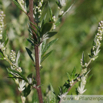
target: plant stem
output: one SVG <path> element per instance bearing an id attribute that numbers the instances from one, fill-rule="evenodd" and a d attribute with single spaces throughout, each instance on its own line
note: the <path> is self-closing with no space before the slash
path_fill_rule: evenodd
<path id="1" fill-rule="evenodd" d="M 36 68 L 36 77 L 37 85 L 37 89 L 39 100 L 40 103 L 43 103 L 42 95 L 41 86 L 40 87 L 41 84 L 40 73 L 39 60 L 39 47 L 37 46 L 35 46 L 35 54 Z"/>
<path id="2" fill-rule="evenodd" d="M 30 22 L 31 22 L 35 25 L 37 24 L 34 22 L 33 13 L 33 0 L 29 0 L 29 13 L 27 15 L 29 18 Z M 33 38 L 36 39 L 37 39 L 37 36 L 33 30 L 32 29 L 33 34 Z M 30 23 L 30 26 L 35 30 L 37 29 Z"/>
<path id="3" fill-rule="evenodd" d="M 37 89 L 36 87 L 37 91 L 39 100 L 39 103 L 43 103 L 42 93 L 41 88 L 40 84 L 41 85 L 40 73 L 39 60 L 39 44 L 35 45 L 34 43 L 35 55 L 35 59 L 36 73 L 36 79 L 37 85 L 36 83 Z M 35 26 L 32 25 L 33 22 L 34 25 L 38 25 L 34 22 L 33 13 L 33 0 L 29 0 L 29 13 L 27 14 L 31 23 L 30 24 L 31 27 L 35 30 L 36 30 Z M 36 40 L 37 40 L 37 36 L 35 32 L 32 30 L 33 35 L 33 39 Z"/>

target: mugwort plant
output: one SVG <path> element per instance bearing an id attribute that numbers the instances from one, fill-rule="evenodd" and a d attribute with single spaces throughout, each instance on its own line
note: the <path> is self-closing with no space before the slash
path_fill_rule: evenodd
<path id="1" fill-rule="evenodd" d="M 4 16 L 6 19 L 6 16 L 2 10 L 0 10 L 0 59 L 8 62 L 10 66 L 7 69 L 10 78 L 12 78 L 17 85 L 18 86 L 18 90 L 21 94 L 21 99 L 22 103 L 27 103 L 27 98 L 30 93 L 32 89 L 36 89 L 37 91 L 39 103 L 62 103 L 64 97 L 66 97 L 73 86 L 78 82 L 78 89 L 77 87 L 76 92 L 77 96 L 73 99 L 78 100 L 79 96 L 83 94 L 87 89 L 85 87 L 88 75 L 88 74 L 91 70 L 88 67 L 92 61 L 93 61 L 97 58 L 100 51 L 101 43 L 103 32 L 103 21 L 100 21 L 98 26 L 97 35 L 96 33 L 93 43 L 93 47 L 92 45 L 91 51 L 88 56 L 89 56 L 89 60 L 90 61 L 86 62 L 84 57 L 84 53 L 82 54 L 81 63 L 81 71 L 78 75 L 76 72 L 76 71 L 75 67 L 71 73 L 67 73 L 68 79 L 59 89 L 59 94 L 55 94 L 55 93 L 52 86 L 50 84 L 50 89 L 44 96 L 41 89 L 42 87 L 40 75 L 41 68 L 43 68 L 42 66 L 42 62 L 53 52 L 51 51 L 47 53 L 47 51 L 52 44 L 58 40 L 56 38 L 48 43 L 47 40 L 49 39 L 56 34 L 57 34 L 56 28 L 60 23 L 60 19 L 73 7 L 74 3 L 68 8 L 64 10 L 65 7 L 67 2 L 66 0 L 57 0 L 56 3 L 56 4 L 58 8 L 58 16 L 57 14 L 55 15 L 52 10 L 49 4 L 50 3 L 47 3 L 49 11 L 49 14 L 45 13 L 47 14 L 43 15 L 43 11 L 45 7 L 45 2 L 42 0 L 12 0 L 17 7 L 23 12 L 27 15 L 29 21 L 28 25 L 29 24 L 28 28 L 29 34 L 28 42 L 32 45 L 33 49 L 33 50 L 26 48 L 26 50 L 33 63 L 34 67 L 36 71 L 36 74 L 35 79 L 32 74 L 29 74 L 27 77 L 23 75 L 22 70 L 23 72 L 23 68 L 21 68 L 18 61 L 19 61 L 20 55 L 20 51 L 16 52 L 18 51 L 11 50 L 9 54 L 7 54 L 7 49 L 8 49 L 7 45 L 8 41 L 8 38 L 3 36 L 3 32 L 5 24 L 4 21 Z M 33 103 L 37 103 L 37 101 L 33 100 L 36 101 Z"/>

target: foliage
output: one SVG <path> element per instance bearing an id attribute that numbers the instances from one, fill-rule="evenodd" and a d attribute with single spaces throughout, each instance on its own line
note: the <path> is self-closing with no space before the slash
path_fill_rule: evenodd
<path id="1" fill-rule="evenodd" d="M 33 49 L 34 49 L 33 45 L 34 43 L 38 44 L 39 42 L 41 53 L 38 55 L 42 56 L 39 59 L 40 67 L 44 69 L 41 69 L 42 81 L 41 87 L 42 87 L 45 94 L 45 89 L 42 85 L 42 84 L 46 86 L 50 81 L 56 90 L 58 84 L 54 84 L 58 81 L 59 85 L 64 85 L 60 87 L 60 93 L 57 88 L 56 93 L 56 95 L 59 101 L 58 95 L 63 95 L 72 84 L 80 74 L 75 72 L 75 70 L 79 71 L 80 73 L 80 69 L 79 70 L 76 68 L 80 68 L 80 63 L 79 65 L 78 58 L 80 58 L 81 51 L 88 50 L 87 47 L 91 48 L 85 44 L 92 46 L 89 44 L 93 42 L 92 37 L 94 34 L 97 27 L 97 24 L 95 27 L 94 23 L 96 24 L 101 20 L 102 16 L 102 12 L 97 9 L 96 8 L 97 6 L 94 7 L 94 6 L 92 2 L 93 1 L 89 2 L 92 6 L 91 5 L 92 11 L 95 7 L 95 13 L 96 17 L 100 17 L 97 19 L 95 19 L 94 15 L 87 11 L 87 17 L 88 13 L 91 18 L 91 20 L 89 20 L 81 14 L 83 14 L 85 10 L 85 8 L 81 10 L 82 7 L 81 2 L 76 2 L 73 10 L 72 8 L 71 13 L 75 13 L 74 10 L 77 13 L 72 15 L 74 16 L 68 16 L 71 18 L 61 18 L 62 14 L 61 15 L 62 10 L 60 8 L 60 14 L 58 17 L 61 17 L 57 21 L 62 22 L 60 23 L 64 25 L 60 30 L 60 24 L 59 27 L 59 33 L 55 37 L 51 37 L 58 33 L 55 31 L 50 32 L 50 30 L 55 28 L 54 23 L 53 18 L 52 18 L 56 12 L 56 11 L 51 10 L 51 5 L 52 3 L 53 2 L 49 3 L 49 10 L 47 11 L 51 13 L 46 14 L 47 16 L 43 16 L 39 14 L 39 11 L 36 16 L 35 14 L 36 22 L 37 22 L 39 26 L 37 28 L 34 24 L 37 30 L 36 32 L 32 27 L 29 26 L 29 32 L 30 34 L 28 36 L 28 31 L 24 31 L 27 30 L 28 26 L 24 26 L 28 23 L 27 17 L 17 9 L 17 13 L 14 13 L 14 16 L 21 14 L 22 15 L 18 16 L 17 20 L 10 17 L 8 19 L 12 18 L 11 19 L 12 23 L 6 25 L 7 30 L 5 29 L 3 33 L 3 37 L 4 36 L 8 33 L 9 40 L 13 40 L 8 42 L 8 44 L 7 43 L 8 41 L 7 36 L 2 38 L 5 42 L 5 47 L 6 45 L 8 46 L 9 45 L 10 49 L 13 48 L 13 46 L 15 51 L 16 51 L 20 50 L 21 54 L 23 54 L 24 55 L 19 58 L 22 60 L 22 64 L 20 61 L 20 67 L 23 67 L 22 68 L 23 74 L 22 74 L 17 71 L 9 69 L 11 67 L 7 64 L 6 68 L 8 67 L 7 71 L 11 74 L 16 74 L 14 75 L 9 77 L 14 79 L 19 78 L 24 80 L 29 84 L 25 87 L 24 94 L 22 95 L 27 96 L 31 90 L 32 85 L 35 89 L 35 83 L 36 85 L 35 79 L 35 75 L 34 73 L 31 77 L 33 81 L 33 85 L 29 83 L 26 76 L 23 76 L 25 72 L 25 74 L 30 74 L 33 69 L 35 65 L 34 53 Z M 50 53 L 53 51 L 47 52 L 46 52 L 49 48 L 51 44 L 56 41 L 55 45 L 54 46 L 56 52 Z M 54 97 L 55 99 L 55 94 L 53 88 L 52 90 L 52 86 L 49 87 L 51 91 L 47 93 L 47 97 L 50 98 L 49 95 Z M 32 29 L 36 34 L 37 32 L 38 39 L 37 41 L 33 41 L 31 33 Z M 71 73 L 67 73 L 67 78 L 66 76 L 66 72 L 70 71 L 69 70 L 64 68 L 70 68 L 70 69 L 74 68 L 74 65 L 76 65 L 75 69 Z M 60 39 L 58 41 L 54 40 L 48 41 L 46 40 L 50 37 L 54 38 L 56 37 Z M 84 59 L 84 53 L 82 56 L 83 65 L 85 64 L 88 58 L 85 58 L 85 62 Z M 93 49 L 91 49 L 91 54 L 89 54 L 90 59 L 92 56 L 94 59 Z M 22 41 L 26 40 L 25 36 L 29 42 L 22 43 Z M 6 65 L 5 64 L 5 63 L 1 61 L 0 66 Z M 97 2 L 98 6 L 99 4 L 98 9 L 101 5 L 101 2 Z M 42 22 L 39 22 L 40 21 L 38 17 L 41 16 Z M 89 31 L 91 29 L 90 36 L 87 35 Z M 86 5 L 87 1 L 84 1 L 83 4 Z M 47 60 L 46 57 L 50 54 L 51 54 Z M 27 57 L 31 56 L 32 61 Z M 76 60 L 72 55 L 76 56 L 77 54 Z M 65 54 L 64 55 L 61 59 L 61 54 Z M 48 21 L 48 15 L 51 17 Z M 43 65 L 43 63 L 42 63 L 44 59 L 46 59 Z M 67 26 L 69 21 L 70 25 L 71 26 Z M 46 4 L 44 5 L 48 5 L 48 3 L 44 2 Z M 3 57 L 2 53 L 1 51 L 1 57 Z M 24 56 L 26 61 L 24 63 Z M 63 77 L 61 82 L 61 77 L 62 75 Z M 28 52 L 29 56 L 26 56 Z M 62 71 L 62 74 L 58 76 Z M 86 89 L 90 91 L 89 86 L 88 89 Z M 56 21 L 55 26 L 57 24 L 58 24 Z M 16 10 L 17 7 L 14 6 Z M 19 6 L 19 8 L 24 9 Z M 28 11 L 27 7 L 26 9 L 28 13 Z M 19 40 L 21 42 L 16 42 Z M 25 46 L 27 47 L 25 51 Z M 7 52 L 9 55 L 9 50 Z M 80 51 L 78 55 L 78 53 L 79 49 Z M 52 61 L 47 61 L 50 59 Z M 71 61 L 71 63 L 67 63 L 70 61 Z M 78 9 L 76 11 L 75 8 L 76 8 Z M 76 18 L 78 18 L 79 17 L 78 21 Z M 66 64 L 65 61 L 68 61 Z M 68 6 L 70 5 L 68 2 Z M 67 10 L 65 7 L 65 11 Z M 15 1 L 18 6 L 17 2 Z M 44 11 L 42 12 L 45 12 L 45 8 Z M 12 12 L 13 10 L 9 11 Z M 95 69 L 96 70 L 94 66 L 93 68 Z M 19 77 L 15 76 L 18 75 Z M 76 6 L 79 5 L 79 7 Z M 89 8 L 86 9 L 89 10 Z M 65 19 L 64 20 L 64 21 L 61 20 Z M 29 43 L 30 41 L 31 45 Z M 92 44 L 95 45 L 95 44 L 96 43 Z M 27 51 L 27 53 L 24 52 Z M 55 58 L 58 57 L 58 59 Z M 19 67 L 18 64 L 17 67 Z M 93 72 L 92 69 L 91 72 Z M 68 79 L 68 81 L 65 80 Z M 58 6 L 58 1 L 57 4 Z M 61 8 L 62 6 L 59 7 Z M 78 35 L 81 34 L 83 35 Z M 42 41 L 42 46 L 41 44 Z M 10 46 L 9 43 L 11 44 Z M 76 51 L 75 53 L 73 52 Z M 21 70 L 20 68 L 18 69 Z M 50 72 L 51 74 L 48 73 Z"/>

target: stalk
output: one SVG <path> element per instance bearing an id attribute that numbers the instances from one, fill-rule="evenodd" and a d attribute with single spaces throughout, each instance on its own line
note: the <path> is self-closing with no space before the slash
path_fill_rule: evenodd
<path id="1" fill-rule="evenodd" d="M 40 71 L 39 62 L 39 44 L 35 45 L 34 44 L 35 58 L 35 64 L 36 68 L 35 66 L 36 70 L 36 83 L 37 81 L 36 88 L 38 94 L 39 102 L 39 103 L 43 103 L 42 93 L 41 88 L 40 84 L 41 85 Z M 36 25 L 38 25 L 34 22 L 33 13 L 33 0 L 29 0 L 29 13 L 27 14 L 29 18 L 30 22 L 31 22 Z M 36 40 L 37 40 L 37 36 L 35 32 L 33 31 L 32 30 L 33 35 L 33 39 Z M 31 27 L 35 30 L 37 29 L 30 23 Z"/>

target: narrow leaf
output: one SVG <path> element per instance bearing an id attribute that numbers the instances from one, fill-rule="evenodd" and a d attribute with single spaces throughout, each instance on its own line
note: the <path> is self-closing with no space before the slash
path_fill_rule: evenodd
<path id="1" fill-rule="evenodd" d="M 83 66 L 85 64 L 84 53 L 83 51 L 82 56 L 82 60 L 81 61 Z"/>
<path id="2" fill-rule="evenodd" d="M 28 11 L 29 13 L 29 0 L 24 1 L 26 2 L 27 13 Z"/>
<path id="3" fill-rule="evenodd" d="M 53 89 L 52 85 L 51 85 L 49 86 L 48 87 L 47 100 L 46 99 L 47 103 L 57 103 L 56 100 L 56 96 Z"/>
<path id="4" fill-rule="evenodd" d="M 36 25 L 31 22 L 30 23 L 39 31 L 39 29 Z"/>
<path id="5" fill-rule="evenodd" d="M 24 96 L 26 97 L 30 94 L 31 90 L 31 87 L 32 86 L 28 85 L 23 92 L 24 92 Z"/>
<path id="6" fill-rule="evenodd" d="M 34 63 L 34 60 L 32 56 L 32 53 L 27 47 L 26 50 L 29 56 Z"/>
<path id="7" fill-rule="evenodd" d="M 8 40 L 7 38 L 4 44 L 4 46 L 6 46 L 8 42 Z"/>
<path id="8" fill-rule="evenodd" d="M 53 50 L 49 52 L 42 57 L 41 62 L 43 62 L 53 51 Z"/>
<path id="9" fill-rule="evenodd" d="M 9 71 L 13 72 L 11 73 L 15 73 L 17 74 L 21 77 L 23 77 L 21 78 L 28 82 L 28 80 L 23 76 L 25 75 L 23 75 L 19 72 L 15 70 L 9 69 L 8 70 L 9 74 L 10 72 Z"/>
<path id="10" fill-rule="evenodd" d="M 5 60 L 2 58 L 0 58 L 0 60 Z"/>
<path id="11" fill-rule="evenodd" d="M 14 4 L 20 9 L 24 12 L 20 5 L 14 0 L 13 0 Z"/>
<path id="12" fill-rule="evenodd" d="M 49 3 L 48 3 L 50 15 L 50 19 L 52 20 L 52 18 L 53 14 L 50 6 Z"/>
<path id="13" fill-rule="evenodd" d="M 28 42 L 32 44 L 30 45 L 34 45 L 33 41 L 31 39 L 27 39 Z"/>
<path id="14" fill-rule="evenodd" d="M 1 50 L 0 49 L 0 54 L 3 58 L 4 56 Z"/>
<path id="15" fill-rule="evenodd" d="M 44 23 L 46 24 L 42 25 L 41 37 L 46 33 L 50 31 L 52 27 L 53 23 L 51 22 L 47 22 L 49 23 Z"/>
<path id="16" fill-rule="evenodd" d="M 53 43 L 57 41 L 57 39 L 55 39 L 53 40 L 47 44 L 44 48 L 42 52 L 42 57 L 45 53 Z"/>
<path id="17" fill-rule="evenodd" d="M 48 37 L 51 37 L 55 35 L 56 34 L 58 33 L 56 32 L 48 32 Z"/>
<path id="18" fill-rule="evenodd" d="M 75 66 L 72 72 L 72 77 L 74 80 L 76 73 L 76 69 Z"/>

